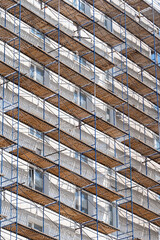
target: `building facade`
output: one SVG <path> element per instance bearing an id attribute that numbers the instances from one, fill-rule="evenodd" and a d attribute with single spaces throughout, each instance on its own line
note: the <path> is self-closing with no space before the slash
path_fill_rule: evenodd
<path id="1" fill-rule="evenodd" d="M 160 215 L 160 172 L 159 168 L 160 158 L 160 121 L 159 117 L 160 67 L 160 7 L 158 1 L 136 0 L 85 0 L 0 0 L 0 101 L 1 112 L 0 123 L 1 127 L 0 138 L 1 155 L 0 174 L 1 185 L 0 208 L 1 239 L 64 240 L 99 240 L 108 239 L 123 240 L 159 240 Z"/>

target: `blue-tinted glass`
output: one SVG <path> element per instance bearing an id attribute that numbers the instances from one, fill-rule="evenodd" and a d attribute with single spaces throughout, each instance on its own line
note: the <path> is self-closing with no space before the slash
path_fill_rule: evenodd
<path id="1" fill-rule="evenodd" d="M 74 93 L 74 101 L 77 105 L 78 103 L 78 92 L 76 90 Z"/>
<path id="2" fill-rule="evenodd" d="M 32 64 L 30 67 L 30 77 L 33 78 L 34 78 L 34 66 Z"/>
<path id="3" fill-rule="evenodd" d="M 36 131 L 36 137 L 43 139 L 42 138 L 42 133 L 37 130 Z"/>
<path id="4" fill-rule="evenodd" d="M 85 3 L 81 2 L 80 3 L 80 12 L 81 10 L 84 14 L 85 12 Z"/>
<path id="5" fill-rule="evenodd" d="M 36 80 L 41 83 L 43 83 L 43 81 L 44 71 L 41 69 L 37 67 L 36 70 Z"/>
<path id="6" fill-rule="evenodd" d="M 34 129 L 30 127 L 30 134 L 34 135 Z"/>
<path id="7" fill-rule="evenodd" d="M 35 189 L 42 192 L 43 190 L 43 176 L 42 172 L 41 172 L 37 170 L 35 170 Z"/>

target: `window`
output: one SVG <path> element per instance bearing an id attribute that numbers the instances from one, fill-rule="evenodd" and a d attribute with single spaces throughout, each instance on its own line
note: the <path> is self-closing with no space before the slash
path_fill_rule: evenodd
<path id="1" fill-rule="evenodd" d="M 109 217 L 109 224 L 112 225 L 113 225 L 113 206 L 111 205 L 109 205 L 109 214 L 110 212 Z"/>
<path id="2" fill-rule="evenodd" d="M 79 10 L 84 13 L 85 13 L 85 4 L 82 0 L 80 3 Z"/>
<path id="3" fill-rule="evenodd" d="M 107 108 L 106 113 L 106 121 L 111 122 L 111 117 L 110 114 L 111 116 L 110 110 L 111 109 Z"/>
<path id="4" fill-rule="evenodd" d="M 85 94 L 81 93 L 80 94 L 80 106 L 84 107 L 82 108 L 87 108 L 87 103 Z"/>
<path id="5" fill-rule="evenodd" d="M 155 147 L 159 152 L 160 150 L 160 138 L 158 137 L 156 137 L 155 140 Z"/>
<path id="6" fill-rule="evenodd" d="M 36 29 L 32 27 L 31 29 L 31 33 L 35 35 L 39 38 L 43 40 L 44 38 L 44 37 L 43 33 L 40 32 Z"/>
<path id="7" fill-rule="evenodd" d="M 36 131 L 34 129 L 30 127 L 30 134 L 34 135 L 34 131 Z"/>
<path id="8" fill-rule="evenodd" d="M 77 7 L 77 0 L 73 0 L 73 6 L 76 7 Z"/>
<path id="9" fill-rule="evenodd" d="M 43 173 L 40 171 L 34 168 L 30 167 L 29 170 L 29 187 L 34 188 L 34 189 L 39 191 L 42 192 L 43 192 Z"/>
<path id="10" fill-rule="evenodd" d="M 74 60 L 83 65 L 86 66 L 87 64 L 86 60 L 82 57 L 81 57 L 76 54 L 74 54 Z"/>
<path id="11" fill-rule="evenodd" d="M 44 70 L 39 67 L 32 64 L 31 63 L 30 70 L 30 77 L 36 80 L 41 83 L 43 83 L 44 74 Z"/>
<path id="12" fill-rule="evenodd" d="M 112 30 L 112 24 L 111 19 L 106 16 L 105 15 L 104 24 L 104 25 L 106 28 L 107 29 L 110 31 Z"/>
<path id="13" fill-rule="evenodd" d="M 88 194 L 84 192 L 80 192 L 79 190 L 76 190 L 75 197 L 75 208 L 87 214 L 88 214 Z"/>
<path id="14" fill-rule="evenodd" d="M 77 91 L 75 91 L 74 94 L 74 102 L 82 107 L 86 109 L 87 107 L 87 99 L 86 95 L 80 92 L 80 93 Z"/>
<path id="15" fill-rule="evenodd" d="M 87 163 L 88 161 L 88 159 L 85 155 L 81 154 L 81 161 Z M 75 158 L 80 160 L 80 154 L 77 152 L 75 152 Z"/>
<path id="16" fill-rule="evenodd" d="M 151 50 L 151 60 L 155 62 L 155 54 L 153 50 Z"/>
<path id="17" fill-rule="evenodd" d="M 29 132 L 30 134 L 40 139 L 44 138 L 43 137 L 43 133 L 42 133 L 35 129 L 31 127 L 30 126 Z"/>
<path id="18" fill-rule="evenodd" d="M 39 155 L 41 155 L 42 151 L 40 150 L 42 149 L 36 148 L 36 153 Z"/>
<path id="19" fill-rule="evenodd" d="M 85 67 L 87 65 L 86 60 L 84 58 L 80 57 L 80 63 L 84 65 Z"/>
<path id="20" fill-rule="evenodd" d="M 113 81 L 112 76 L 112 69 L 108 69 L 110 70 L 106 70 L 105 73 L 106 80 L 111 83 L 113 83 L 112 79 Z"/>
<path id="21" fill-rule="evenodd" d="M 41 232 L 42 232 L 42 226 L 35 223 L 33 223 L 29 222 L 28 225 L 28 227 L 33 228 L 36 230 L 37 230 Z"/>

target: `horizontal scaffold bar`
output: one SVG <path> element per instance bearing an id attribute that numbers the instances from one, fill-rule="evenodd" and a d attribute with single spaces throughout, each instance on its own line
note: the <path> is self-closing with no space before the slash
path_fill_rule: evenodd
<path id="1" fill-rule="evenodd" d="M 128 116 L 128 113 L 131 118 L 145 126 L 154 132 L 157 133 L 159 132 L 158 127 L 158 121 L 153 118 L 142 111 L 138 109 L 134 106 L 130 104 L 129 104 L 124 100 L 117 96 L 112 92 L 97 84 L 96 84 L 86 77 L 72 69 L 68 66 L 61 62 L 60 61 L 60 67 L 61 71 L 60 72 L 61 76 L 80 87 L 85 91 L 86 91 L 91 94 L 94 95 L 94 94 L 96 90 L 96 97 L 115 108 L 121 112 Z M 55 59 L 44 51 L 34 46 L 34 45 L 27 41 L 22 38 L 21 37 L 21 41 L 20 48 L 21 52 L 36 61 L 37 61 L 44 66 L 55 60 Z M 5 42 L 10 38 L 12 39 L 15 35 L 14 33 L 10 31 L 6 28 L 0 26 L 0 36 L 1 40 Z M 56 63 L 49 66 L 48 69 L 58 74 L 59 64 L 57 63 Z M 10 46 L 14 47 L 15 46 L 11 43 L 10 42 Z M 16 45 L 16 48 L 19 49 L 18 45 Z M 90 83 L 92 84 L 88 85 L 86 85 Z"/>
<path id="2" fill-rule="evenodd" d="M 60 130 L 60 143 L 72 149 L 77 152 L 82 153 L 87 157 L 93 160 L 95 160 L 95 154 L 96 154 L 96 158 L 97 162 L 111 168 L 117 166 L 121 166 L 119 165 L 123 164 L 114 157 L 109 156 L 103 153 L 96 149 L 96 153 L 95 152 L 95 148 L 94 148 L 80 140 L 63 131 L 64 130 Z M 44 120 L 37 117 L 32 114 L 29 113 L 24 110 L 16 108 L 12 109 L 14 110 L 9 110 L 6 114 L 11 117 L 17 119 L 18 119 L 18 111 L 19 113 L 19 121 L 43 133 L 55 128 L 55 126 L 50 124 Z M 57 130 L 58 131 L 53 131 L 46 134 L 49 137 L 56 141 L 59 141 L 59 131 Z"/>
<path id="3" fill-rule="evenodd" d="M 27 199 L 43 206 L 49 205 L 47 208 L 59 214 L 59 201 L 56 200 L 50 197 L 39 191 L 33 189 L 22 184 L 18 183 L 18 195 Z M 91 229 L 97 231 L 97 220 L 94 218 L 78 210 L 68 206 L 60 201 L 60 214 L 65 217 L 71 220 L 80 224 L 86 223 L 85 226 L 86 227 Z M 118 230 L 112 226 L 98 220 L 98 231 L 103 234 L 109 234 L 114 232 Z M 7 187 L 4 187 L 4 189 L 16 194 L 17 192 L 17 183 L 14 183 Z M 53 202 L 55 203 L 52 205 L 49 204 Z M 91 225 L 90 221 L 92 221 Z"/>
<path id="4" fill-rule="evenodd" d="M 131 177 L 133 181 L 146 188 L 149 189 L 154 192 L 160 195 L 160 183 L 159 183 L 145 175 L 140 172 L 136 169 L 132 167 L 133 168 L 127 167 L 129 168 L 124 168 L 123 170 L 117 171 L 125 177 L 129 178 L 130 180 L 130 176 Z"/>
<path id="5" fill-rule="evenodd" d="M 44 19 L 36 14 L 33 10 L 27 8 L 27 7 L 23 6 L 23 2 L 21 5 L 21 20 L 32 27 L 33 27 L 44 34 L 48 37 L 57 42 L 59 41 L 62 46 L 64 46 L 74 53 L 78 53 L 79 56 L 81 56 L 89 62 L 96 65 L 99 68 L 104 71 L 109 69 L 113 67 L 114 65 L 111 61 L 96 52 L 95 53 L 95 59 L 94 56 L 94 51 L 90 48 L 86 46 L 81 42 L 77 40 L 72 36 L 69 35 L 61 29 L 59 31 L 58 28 L 58 27 L 50 23 L 45 19 Z M 6 10 L 7 2 L 8 4 L 15 1 L 12 0 L 2 0 L 0 6 Z M 19 13 L 17 10 L 15 13 L 14 9 L 7 11 L 15 16 L 19 17 Z M 59 32 L 60 34 L 60 38 L 58 38 L 58 30 Z"/>

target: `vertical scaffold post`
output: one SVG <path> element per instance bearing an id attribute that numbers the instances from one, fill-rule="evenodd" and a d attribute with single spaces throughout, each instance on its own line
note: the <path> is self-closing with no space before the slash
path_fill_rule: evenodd
<path id="1" fill-rule="evenodd" d="M 61 143 L 60 134 L 60 4 L 61 4 L 60 0 L 58 0 L 58 187 L 59 203 L 59 240 L 61 239 L 61 225 L 60 227 L 61 221 L 61 215 L 60 217 L 61 211 L 61 207 L 60 203 L 61 199 L 61 188 L 60 190 L 61 185 L 60 166 L 61 162 L 60 147 L 60 141 Z"/>

